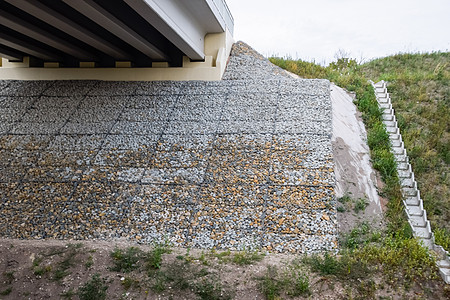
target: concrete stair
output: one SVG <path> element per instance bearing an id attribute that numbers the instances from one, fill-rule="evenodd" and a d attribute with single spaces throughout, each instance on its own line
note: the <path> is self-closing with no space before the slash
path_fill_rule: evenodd
<path id="1" fill-rule="evenodd" d="M 405 211 L 408 217 L 408 221 L 412 229 L 414 236 L 416 237 L 438 257 L 437 265 L 441 276 L 447 284 L 450 284 L 450 254 L 440 246 L 435 244 L 434 234 L 432 232 L 430 223 L 427 219 L 426 211 L 423 207 L 423 203 L 414 177 L 414 173 L 410 164 L 406 150 L 404 146 L 400 132 L 387 88 L 386 82 L 382 81 L 376 83 L 371 82 L 374 89 L 379 106 L 382 111 L 382 119 L 391 140 L 393 154 L 397 162 L 397 169 L 404 201 Z"/>

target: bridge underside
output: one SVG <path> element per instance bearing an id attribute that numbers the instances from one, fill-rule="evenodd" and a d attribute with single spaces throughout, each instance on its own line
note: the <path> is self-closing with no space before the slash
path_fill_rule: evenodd
<path id="1" fill-rule="evenodd" d="M 44 0 L 2 0 L 0 4 L 0 57 L 2 57 L 2 69 L 18 67 L 47 68 L 143 68 L 194 67 L 193 62 L 202 62 L 201 67 L 216 67 L 218 56 L 228 56 L 233 28 L 233 22 L 230 12 L 223 1 L 211 0 L 198 0 L 186 2 L 177 0 L 129 0 L 121 1 L 99 0 L 64 0 L 60 1 Z M 41 79 L 26 74 L 14 75 L 3 75 L 1 70 L 0 79 Z M 82 79 L 75 75 L 62 75 L 67 79 Z M 91 76 L 86 79 L 103 79 L 102 76 Z M 45 73 L 42 79 L 59 79 L 58 75 L 54 78 L 46 78 Z M 118 80 L 117 75 L 110 79 Z M 226 43 L 230 44 L 222 50 Z M 38 77 L 43 75 L 40 71 Z"/>

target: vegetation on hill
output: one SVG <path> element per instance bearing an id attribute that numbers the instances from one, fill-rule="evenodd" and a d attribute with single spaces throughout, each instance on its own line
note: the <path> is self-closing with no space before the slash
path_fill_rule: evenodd
<path id="1" fill-rule="evenodd" d="M 375 82 L 382 80 L 388 81 L 388 88 L 401 132 L 426 209 L 435 234 L 437 243 L 450 251 L 450 189 L 450 178 L 449 174 L 450 152 L 450 52 L 444 53 L 427 54 L 400 54 L 375 60 L 359 65 L 355 60 L 343 57 L 325 67 L 310 62 L 272 57 L 271 62 L 304 78 L 325 78 L 350 91 L 356 92 L 356 104 L 363 113 L 368 133 L 368 141 L 374 166 L 381 174 L 386 184 L 384 192 L 390 200 L 388 215 L 391 234 L 400 230 L 407 231 L 404 220 L 394 217 L 401 214 L 402 207 L 401 198 L 393 157 L 389 152 L 388 136 L 383 129 L 379 112 L 372 89 L 368 83 L 369 78 Z"/>

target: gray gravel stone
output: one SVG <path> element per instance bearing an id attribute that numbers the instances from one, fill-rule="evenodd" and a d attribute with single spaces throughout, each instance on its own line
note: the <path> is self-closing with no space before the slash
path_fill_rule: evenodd
<path id="1" fill-rule="evenodd" d="M 202 248 L 261 249 L 271 251 L 307 253 L 337 249 L 333 162 L 331 144 L 331 106 L 328 80 L 295 80 L 241 41 L 234 45 L 224 80 L 215 82 L 197 81 L 174 82 L 32 81 L 0 81 L 0 235 L 13 238 L 104 239 L 124 238 L 146 243 L 168 240 L 177 246 Z"/>

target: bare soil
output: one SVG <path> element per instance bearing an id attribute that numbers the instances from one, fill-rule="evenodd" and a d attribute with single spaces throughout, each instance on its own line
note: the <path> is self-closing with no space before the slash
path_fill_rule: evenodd
<path id="1" fill-rule="evenodd" d="M 141 269 L 129 273 L 112 271 L 113 261 L 110 255 L 116 247 L 123 249 L 130 247 L 138 247 L 144 251 L 150 251 L 151 247 L 144 245 L 139 245 L 123 241 L 83 241 L 29 240 L 0 239 L 0 285 L 1 299 L 80 299 L 76 294 L 79 287 L 91 279 L 93 275 L 97 273 L 106 280 L 107 290 L 107 299 L 202 299 L 190 288 L 183 290 L 167 287 L 165 291 L 157 293 L 151 289 L 154 283 L 149 275 Z M 260 288 L 261 281 L 256 278 L 262 277 L 266 274 L 268 266 L 276 266 L 280 270 L 299 256 L 288 254 L 267 254 L 260 262 L 254 262 L 250 265 L 238 265 L 230 261 L 224 261 L 205 252 L 199 250 L 174 248 L 171 253 L 163 255 L 162 270 L 167 266 L 171 266 L 182 257 L 189 260 L 190 270 L 202 270 L 211 278 L 223 288 L 222 297 L 227 295 L 234 299 L 266 299 Z M 303 272 L 309 276 L 311 295 L 303 297 L 289 297 L 289 299 L 346 299 L 352 295 L 357 295 L 356 287 L 334 277 L 322 276 L 312 273 L 306 267 Z M 412 288 L 408 291 L 387 287 L 377 289 L 373 295 L 377 299 L 384 297 L 388 299 L 427 299 L 426 295 L 421 294 L 420 290 Z M 66 271 L 66 276 L 56 281 L 56 272 L 70 252 L 75 248 L 70 267 Z M 178 272 L 180 278 L 192 278 L 192 274 L 183 273 L 183 269 L 173 269 L 165 271 Z M 47 270 L 42 274 L 37 272 L 36 259 L 40 260 L 39 266 Z M 133 284 L 127 290 L 124 281 L 132 278 Z M 442 295 L 435 299 L 445 299 L 443 285 L 435 288 L 442 289 Z M 8 287 L 11 291 L 5 296 Z M 379 284 L 376 278 L 374 283 Z"/>

